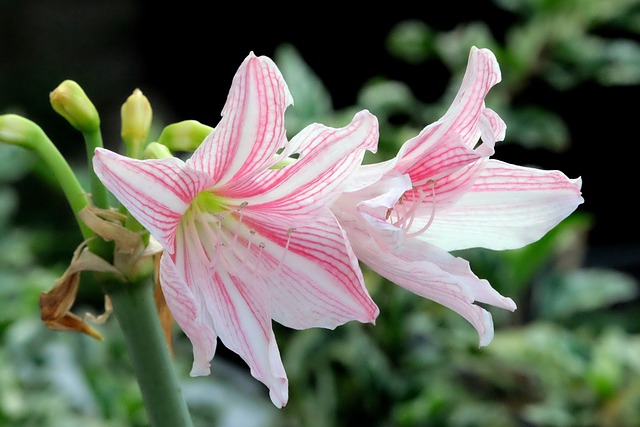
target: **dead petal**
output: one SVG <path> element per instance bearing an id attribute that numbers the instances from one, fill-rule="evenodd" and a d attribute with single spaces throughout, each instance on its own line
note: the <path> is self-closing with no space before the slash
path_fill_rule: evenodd
<path id="1" fill-rule="evenodd" d="M 58 279 L 51 290 L 40 294 L 39 303 L 41 314 L 41 319 L 49 328 L 57 330 L 71 330 L 84 333 L 98 339 L 103 339 L 99 333 L 82 319 L 70 311 L 76 299 L 81 271 L 88 271 L 106 272 L 120 275 L 117 269 L 107 262 L 87 249 L 85 240 L 74 252 L 74 256 L 69 266 L 62 276 Z"/>

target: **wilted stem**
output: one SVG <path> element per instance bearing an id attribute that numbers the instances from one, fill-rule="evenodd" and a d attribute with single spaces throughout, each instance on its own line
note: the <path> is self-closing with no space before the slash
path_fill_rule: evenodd
<path id="1" fill-rule="evenodd" d="M 105 286 L 105 290 L 112 300 L 114 312 L 125 338 L 127 349 L 141 392 L 151 427 L 191 427 L 192 423 L 189 412 L 181 391 L 158 315 L 154 298 L 152 280 L 146 280 L 140 283 L 132 284 L 113 283 L 113 286 Z"/>

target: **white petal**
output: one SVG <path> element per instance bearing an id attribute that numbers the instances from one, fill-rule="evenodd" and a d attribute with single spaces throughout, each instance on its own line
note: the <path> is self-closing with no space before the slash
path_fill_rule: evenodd
<path id="1" fill-rule="evenodd" d="M 193 376 L 209 375 L 210 371 L 210 362 L 214 356 L 216 348 L 216 335 L 214 331 L 207 323 L 202 320 L 201 306 L 189 286 L 184 280 L 184 273 L 179 273 L 169 255 L 165 252 L 162 256 L 160 270 L 160 282 L 164 296 L 170 311 L 178 324 L 190 340 L 193 346 L 194 359 L 191 374 Z"/>
<path id="2" fill-rule="evenodd" d="M 93 160 L 94 168 L 97 175 L 106 187 L 127 209 L 169 252 L 173 251 L 174 234 L 182 216 L 193 198 L 209 184 L 209 177 L 185 167 L 183 162 L 177 158 L 170 158 L 155 160 L 140 160 L 132 159 L 104 149 L 97 148 Z"/>
<path id="3" fill-rule="evenodd" d="M 288 391 L 287 380 L 272 330 L 269 306 L 269 292 L 265 285 L 255 280 L 246 280 L 247 275 L 237 276 L 230 274 L 229 269 L 230 264 L 225 258 L 231 255 L 215 252 L 234 250 L 230 247 L 206 247 L 198 232 L 203 230 L 198 229 L 191 223 L 186 222 L 179 228 L 176 238 L 176 249 L 174 257 L 174 283 L 184 283 L 180 295 L 192 295 L 189 316 L 176 319 L 183 329 L 198 325 L 210 325 L 227 348 L 236 353 L 249 365 L 252 375 L 268 387 L 274 404 L 280 408 L 286 403 Z M 203 347 L 203 343 L 192 338 L 195 352 L 198 347 Z M 218 260 L 214 265 L 211 261 L 211 256 Z M 189 328 L 184 331 L 189 335 Z"/>
<path id="4" fill-rule="evenodd" d="M 441 304 L 457 312 L 473 325 L 478 332 L 481 346 L 487 346 L 494 336 L 492 317 L 489 312 L 473 302 L 480 302 L 511 310 L 517 309 L 515 303 L 509 298 L 504 297 L 494 290 L 486 280 L 480 279 L 471 272 L 468 262 L 429 244 L 408 238 L 403 246 L 385 250 L 378 247 L 373 239 L 369 238 L 359 228 L 349 228 L 348 233 L 354 244 L 354 249 L 359 259 L 374 271 L 396 284 L 416 294 Z"/>
<path id="5" fill-rule="evenodd" d="M 333 328 L 352 320 L 373 323 L 380 312 L 367 291 L 358 262 L 341 228 L 332 213 L 325 209 L 324 213 L 318 212 L 312 222 L 296 224 L 283 223 L 296 226 L 289 236 L 284 231 L 284 225 L 268 224 L 257 225 L 256 229 L 266 242 L 262 257 L 263 267 L 267 272 L 264 279 L 268 285 L 271 302 L 271 314 L 274 320 L 288 327 L 299 329 L 314 327 Z"/>
<path id="6" fill-rule="evenodd" d="M 357 113 L 351 123 L 343 128 L 335 129 L 316 124 L 303 129 L 294 139 L 293 143 L 300 147 L 298 160 L 278 170 L 270 170 L 249 181 L 240 183 L 233 187 L 233 191 L 244 196 L 252 195 L 246 199 L 250 205 L 258 205 L 260 209 L 279 215 L 303 215 L 316 210 L 318 206 L 326 205 L 335 200 L 354 175 L 362 161 L 366 150 L 374 150 L 377 144 L 378 130 L 377 119 L 367 111 Z"/>
<path id="7" fill-rule="evenodd" d="M 207 291 L 208 308 L 220 338 L 226 347 L 233 351 L 243 358 L 250 368 L 251 374 L 269 388 L 271 400 L 279 409 L 287 404 L 288 396 L 288 382 L 272 328 L 269 307 L 268 294 L 260 283 L 253 282 L 249 283 L 239 277 L 230 275 L 222 269 L 218 269 L 215 273 Z"/>
<path id="8" fill-rule="evenodd" d="M 573 212 L 583 201 L 581 194 L 581 179 L 570 179 L 558 171 L 547 171 L 513 165 L 495 160 L 489 160 L 480 175 L 468 192 L 453 205 L 436 212 L 432 225 L 420 238 L 449 251 L 474 247 L 481 247 L 498 250 L 518 248 L 536 241 Z"/>
<path id="9" fill-rule="evenodd" d="M 257 57 L 251 52 L 243 62 L 234 77 L 228 97 L 222 112 L 222 119 L 189 160 L 187 164 L 196 169 L 204 172 L 220 184 L 237 180 L 267 168 L 272 162 L 274 154 L 287 143 L 284 125 L 284 112 L 293 102 L 290 92 L 280 72 L 274 62 L 268 57 Z"/>

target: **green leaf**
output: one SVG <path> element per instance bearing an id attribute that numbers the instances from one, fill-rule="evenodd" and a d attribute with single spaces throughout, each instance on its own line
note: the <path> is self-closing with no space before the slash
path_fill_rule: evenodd
<path id="1" fill-rule="evenodd" d="M 423 22 L 418 20 L 407 20 L 399 23 L 390 31 L 386 41 L 386 47 L 390 54 L 403 60 L 411 64 L 417 64 L 423 62 L 434 54 L 433 44 L 434 34 L 432 30 Z"/>
<path id="2" fill-rule="evenodd" d="M 286 81 L 294 100 L 294 105 L 287 109 L 285 118 L 288 132 L 292 135 L 296 134 L 307 125 L 313 122 L 322 122 L 333 114 L 333 109 L 331 96 L 321 80 L 304 60 L 295 47 L 289 44 L 281 44 L 275 51 L 274 58 Z"/>
<path id="3" fill-rule="evenodd" d="M 613 304 L 631 300 L 638 295 L 638 282 L 631 276 L 619 271 L 600 268 L 588 268 L 574 271 L 560 275 L 556 275 L 534 288 L 534 297 L 536 301 L 539 314 L 542 318 L 555 319 L 561 319 L 566 318 L 576 313 L 590 311 L 608 307 Z"/>
<path id="4" fill-rule="evenodd" d="M 510 142 L 519 144 L 525 148 L 530 149 L 545 149 L 557 153 L 562 152 L 568 149 L 570 140 L 569 131 L 566 124 L 559 115 L 549 110 L 536 106 L 525 106 L 521 108 L 514 107 L 509 111 L 502 114 L 504 121 L 509 124 L 507 137 Z"/>

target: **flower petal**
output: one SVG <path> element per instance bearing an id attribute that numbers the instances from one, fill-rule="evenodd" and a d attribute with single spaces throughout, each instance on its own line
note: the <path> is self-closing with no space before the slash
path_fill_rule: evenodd
<path id="1" fill-rule="evenodd" d="M 225 346 L 242 357 L 245 362 L 249 365 L 251 373 L 254 377 L 265 384 L 269 389 L 272 402 L 279 408 L 287 404 L 288 396 L 288 382 L 272 328 L 269 306 L 268 293 L 252 283 L 247 283 L 239 277 L 227 274 L 226 270 L 220 269 L 214 273 L 213 280 L 209 284 L 206 295 L 207 305 L 211 316 L 221 339 Z"/>
<path id="2" fill-rule="evenodd" d="M 378 308 L 370 297 L 365 285 L 361 270 L 343 231 L 332 213 L 328 209 L 314 217 L 312 222 L 296 224 L 288 235 L 282 232 L 284 226 L 271 223 L 255 224 L 255 230 L 267 240 L 262 257 L 264 269 L 275 272 L 264 277 L 270 292 L 272 316 L 274 320 L 290 328 L 301 329 L 313 327 L 320 327 L 332 329 L 351 320 L 373 323 L 379 312 Z"/>
<path id="3" fill-rule="evenodd" d="M 162 254 L 160 270 L 160 284 L 169 309 L 178 324 L 190 340 L 193 346 L 194 359 L 191 372 L 191 376 L 201 376 L 210 374 L 210 362 L 214 356 L 217 342 L 216 334 L 210 325 L 202 321 L 203 315 L 200 311 L 202 309 L 191 289 L 177 269 L 170 256 L 166 252 Z"/>
<path id="4" fill-rule="evenodd" d="M 425 129 L 418 138 L 414 138 L 406 142 L 399 152 L 398 157 L 402 158 L 406 157 L 421 158 L 421 151 L 448 133 L 457 133 L 469 148 L 475 148 L 481 135 L 489 137 L 485 143 L 490 147 L 482 148 L 481 154 L 486 155 L 492 151 L 493 144 L 504 137 L 504 124 L 495 113 L 485 108 L 484 100 L 490 89 L 502 79 L 498 63 L 493 53 L 489 50 L 472 47 L 466 71 L 457 94 L 448 110 L 442 118 Z"/>
<path id="5" fill-rule="evenodd" d="M 298 148 L 299 157 L 295 162 L 280 169 L 268 171 L 234 188 L 235 192 L 254 196 L 247 199 L 251 207 L 258 205 L 261 210 L 268 211 L 273 214 L 306 215 L 320 206 L 329 204 L 339 196 L 342 189 L 354 175 L 362 160 L 366 150 L 375 151 L 378 137 L 378 123 L 376 117 L 364 109 L 356 114 L 350 124 L 342 128 L 336 129 L 317 124 L 311 125 L 302 130 L 292 141 Z"/>
<path id="6" fill-rule="evenodd" d="M 210 180 L 205 175 L 185 168 L 184 164 L 179 158 L 168 158 L 156 160 L 135 160 L 101 148 L 97 148 L 93 160 L 94 170 L 105 186 L 156 239 L 169 252 L 173 251 L 174 234 L 181 218 L 193 198 L 209 184 Z"/>
<path id="7" fill-rule="evenodd" d="M 267 287 L 255 280 L 246 280 L 249 276 L 241 270 L 230 273 L 230 262 L 234 261 L 236 248 L 228 246 L 207 247 L 201 239 L 201 231 L 195 222 L 185 221 L 178 230 L 176 238 L 176 250 L 173 258 L 175 282 L 186 283 L 181 289 L 181 296 L 193 294 L 194 302 L 198 302 L 197 311 L 184 319 L 185 325 L 179 322 L 180 326 L 189 328 L 194 325 L 209 325 L 217 334 L 227 348 L 241 356 L 249 366 L 254 377 L 268 386 L 274 405 L 281 407 L 286 404 L 288 392 L 286 375 L 272 331 L 269 304 L 269 293 Z M 201 343 L 192 339 L 195 352 Z M 218 262 L 212 264 L 212 258 Z"/>
<path id="8" fill-rule="evenodd" d="M 347 227 L 357 257 L 374 271 L 398 285 L 416 294 L 441 304 L 457 312 L 473 325 L 478 332 L 481 346 L 490 344 L 494 334 L 492 317 L 488 311 L 473 303 L 477 301 L 513 311 L 517 307 L 510 298 L 503 297 L 491 287 L 489 283 L 473 274 L 466 260 L 456 257 L 430 244 L 413 239 L 407 239 L 402 246 L 381 250 L 373 239 L 368 236 L 359 226 Z"/>
<path id="9" fill-rule="evenodd" d="M 489 160 L 469 191 L 451 207 L 437 211 L 431 227 L 419 237 L 448 251 L 473 247 L 483 247 L 496 250 L 515 249 L 536 241 L 568 216 L 584 201 L 581 195 L 581 178 L 569 179 L 563 173 L 513 165 L 496 160 Z"/>
<path id="10" fill-rule="evenodd" d="M 482 158 L 480 154 L 466 146 L 460 137 L 458 133 L 447 133 L 428 147 L 421 151 L 420 158 L 409 157 L 400 159 L 396 168 L 396 171 L 409 174 L 414 186 L 425 187 L 428 181 L 437 181 L 442 182 L 447 180 L 447 175 L 453 174 L 457 174 L 460 169 L 468 166 Z M 421 134 L 415 138 L 421 138 Z"/>
<path id="11" fill-rule="evenodd" d="M 284 113 L 287 107 L 293 103 L 293 99 L 281 74 L 274 62 L 268 57 L 257 57 L 251 52 L 244 60 L 234 77 L 227 101 L 222 112 L 222 120 L 188 160 L 187 164 L 197 170 L 207 173 L 217 183 L 223 184 L 227 182 L 239 180 L 271 165 L 275 153 L 287 143 L 284 121 Z"/>

